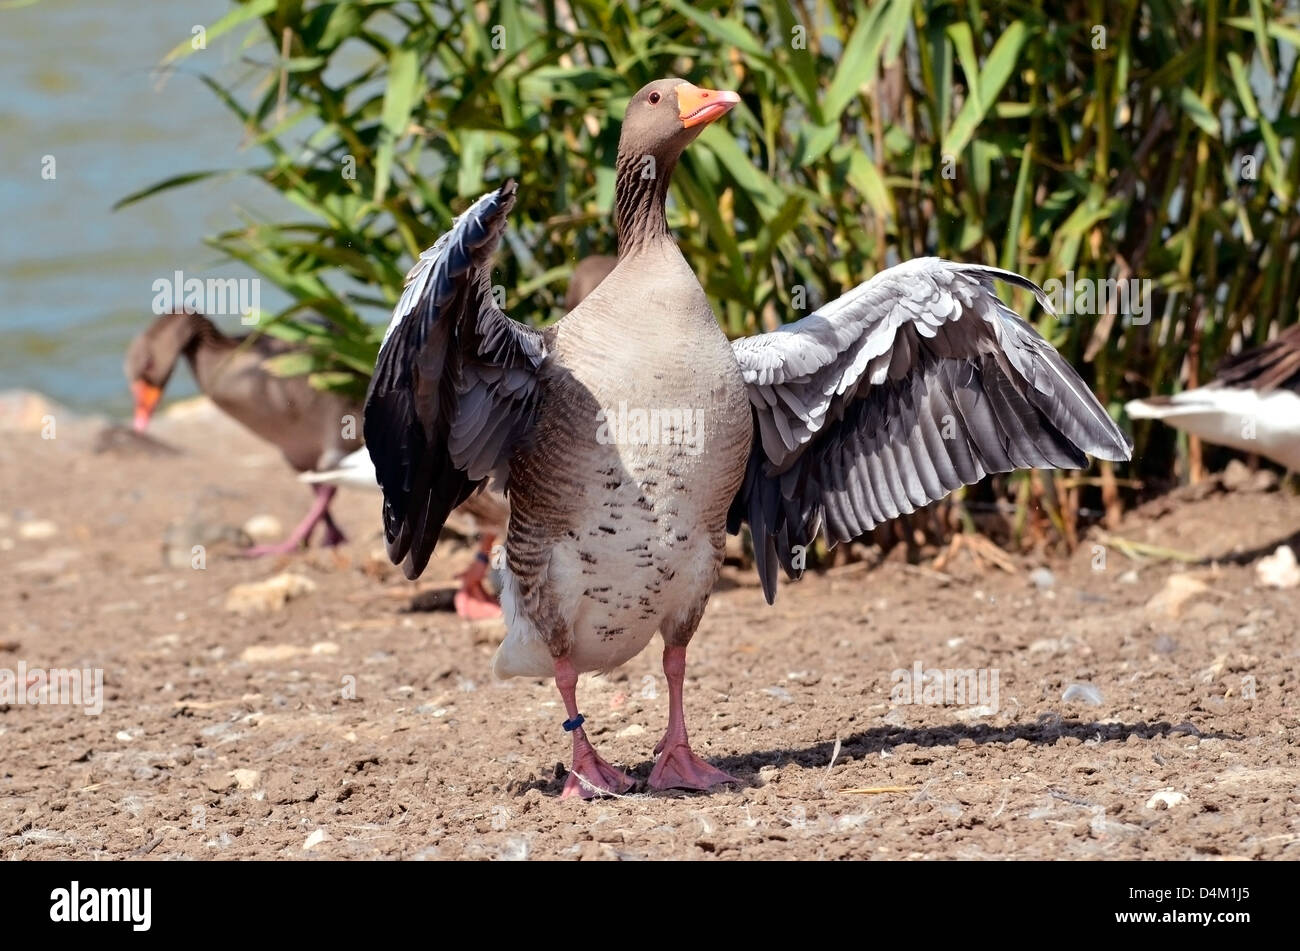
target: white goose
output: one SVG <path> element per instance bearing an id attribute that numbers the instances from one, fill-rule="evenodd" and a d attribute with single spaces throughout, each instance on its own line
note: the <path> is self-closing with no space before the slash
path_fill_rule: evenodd
<path id="1" fill-rule="evenodd" d="M 1156 396 L 1128 402 L 1125 408 L 1132 419 L 1156 419 L 1215 444 L 1264 456 L 1294 471 L 1300 471 L 1300 324 L 1281 332 L 1275 340 L 1226 360 L 1211 383 L 1170 396 Z"/>

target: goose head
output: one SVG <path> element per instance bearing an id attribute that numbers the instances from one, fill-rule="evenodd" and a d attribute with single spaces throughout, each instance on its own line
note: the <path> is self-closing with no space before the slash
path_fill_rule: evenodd
<path id="1" fill-rule="evenodd" d="M 669 78 L 651 82 L 638 91 L 629 102 L 620 136 L 620 151 L 639 156 L 652 156 L 660 162 L 674 162 L 687 145 L 709 124 L 729 112 L 740 100 L 738 93 L 701 88 L 679 78 Z"/>
<path id="2" fill-rule="evenodd" d="M 162 314 L 130 343 L 124 362 L 124 371 L 134 397 L 134 429 L 141 432 L 145 430 L 181 355 L 195 337 L 198 315 L 177 312 Z"/>
<path id="3" fill-rule="evenodd" d="M 620 238 L 620 256 L 668 235 L 664 211 L 669 179 L 682 152 L 700 133 L 704 127 L 725 115 L 741 100 L 737 93 L 700 88 L 679 78 L 652 81 L 633 96 L 627 107 L 619 141 L 616 183 L 616 223 Z"/>

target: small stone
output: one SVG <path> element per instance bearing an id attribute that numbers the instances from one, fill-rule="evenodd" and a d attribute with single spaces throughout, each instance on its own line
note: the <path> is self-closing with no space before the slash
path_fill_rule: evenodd
<path id="1" fill-rule="evenodd" d="M 251 517 L 242 524 L 242 531 L 255 542 L 272 542 L 281 538 L 284 533 L 280 521 L 270 514 L 259 514 Z"/>
<path id="2" fill-rule="evenodd" d="M 1176 574 L 1169 576 L 1162 589 L 1151 598 L 1145 607 L 1146 612 L 1151 616 L 1177 618 L 1182 612 L 1186 604 L 1196 598 L 1209 592 L 1209 586 L 1198 579 L 1186 574 Z"/>
<path id="3" fill-rule="evenodd" d="M 1071 683 L 1064 691 L 1061 698 L 1063 702 L 1079 702 L 1087 705 L 1098 706 L 1102 705 L 1104 699 L 1101 692 L 1095 685 L 1084 683 Z"/>
<path id="4" fill-rule="evenodd" d="M 1138 572 L 1134 569 L 1130 569 L 1122 574 L 1117 579 L 1119 583 L 1130 584 L 1135 584 L 1138 582 L 1139 578 Z"/>
<path id="5" fill-rule="evenodd" d="M 1041 567 L 1033 570 L 1029 575 L 1029 580 L 1038 590 L 1047 590 L 1053 587 L 1056 579 L 1054 573 L 1045 567 Z"/>
<path id="6" fill-rule="evenodd" d="M 313 849 L 330 838 L 328 834 L 324 829 L 318 828 L 311 833 L 306 839 L 302 847 L 304 851 L 309 851 Z"/>
<path id="7" fill-rule="evenodd" d="M 47 520 L 35 520 L 21 523 L 18 527 L 18 534 L 20 538 L 27 540 L 45 540 L 55 537 L 58 533 L 58 527 L 54 522 Z"/>
<path id="8" fill-rule="evenodd" d="M 312 644 L 311 653 L 315 655 L 333 655 L 338 654 L 340 650 L 339 645 L 333 642 L 325 641 Z"/>
<path id="9" fill-rule="evenodd" d="M 233 770 L 229 775 L 235 780 L 238 789 L 245 790 L 250 790 L 255 788 L 260 779 L 260 772 L 256 770 L 241 768 Z"/>
<path id="10" fill-rule="evenodd" d="M 127 731 L 123 730 L 117 732 L 115 735 L 116 739 L 123 742 L 129 742 L 133 740 L 132 734 Z"/>
<path id="11" fill-rule="evenodd" d="M 1256 564 L 1256 575 L 1258 583 L 1266 587 L 1282 589 L 1296 588 L 1300 583 L 1300 567 L 1297 563 L 1296 555 L 1290 546 L 1280 545 L 1273 554 L 1262 559 Z"/>
<path id="12" fill-rule="evenodd" d="M 643 725 L 634 723 L 617 732 L 617 736 L 621 738 L 636 737 L 644 734 L 647 731 Z"/>
<path id="13" fill-rule="evenodd" d="M 1241 460 L 1233 459 L 1228 464 L 1220 475 L 1220 482 L 1227 491 L 1238 491 L 1247 487 L 1254 477 L 1248 468 Z"/>
<path id="14" fill-rule="evenodd" d="M 981 704 L 972 706 L 959 708 L 953 714 L 953 718 L 961 722 L 970 722 L 977 719 L 993 716 L 997 713 L 997 708 L 988 704 Z"/>
<path id="15" fill-rule="evenodd" d="M 247 663 L 262 663 L 277 662 L 292 659 L 306 652 L 303 648 L 295 645 L 287 644 L 277 644 L 275 645 L 253 645 L 245 649 L 240 656 L 240 660 Z"/>
<path id="16" fill-rule="evenodd" d="M 906 718 L 901 708 L 897 708 L 892 709 L 882 718 L 884 723 L 900 728 L 905 727 L 907 723 Z"/>
<path id="17" fill-rule="evenodd" d="M 237 585 L 228 592 L 225 603 L 225 610 L 241 614 L 267 613 L 281 611 L 290 600 L 313 592 L 317 589 L 315 582 L 302 575 L 286 572 L 259 582 L 253 582 Z"/>
<path id="18" fill-rule="evenodd" d="M 1188 796 L 1171 788 L 1166 788 L 1155 793 L 1148 799 L 1145 805 L 1147 809 L 1170 809 L 1188 802 Z"/>

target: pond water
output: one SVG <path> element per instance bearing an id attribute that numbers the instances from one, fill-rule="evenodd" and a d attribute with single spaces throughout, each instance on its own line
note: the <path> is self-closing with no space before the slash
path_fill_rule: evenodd
<path id="1" fill-rule="evenodd" d="M 152 318 L 153 282 L 181 270 L 188 277 L 250 276 L 240 264 L 222 263 L 220 253 L 203 245 L 203 236 L 238 224 L 237 207 L 262 213 L 282 207 L 272 191 L 245 177 L 199 183 L 115 212 L 111 205 L 128 194 L 166 177 L 197 170 L 255 165 L 259 156 L 241 149 L 242 126 L 197 78 L 203 72 L 228 80 L 238 74 L 236 43 L 220 41 L 194 54 L 162 82 L 153 68 L 172 47 L 189 38 L 195 24 L 212 24 L 231 8 L 228 0 L 79 0 L 43 0 L 33 5 L 0 10 L 0 324 L 0 389 L 18 387 L 38 390 L 75 409 L 125 415 L 131 403 L 120 365 L 127 341 Z M 283 295 L 262 281 L 261 307 L 271 311 L 287 303 Z M 169 388 L 169 398 L 194 392 L 187 372 L 181 370 Z M 223 325 L 233 333 L 240 328 L 237 317 Z"/>

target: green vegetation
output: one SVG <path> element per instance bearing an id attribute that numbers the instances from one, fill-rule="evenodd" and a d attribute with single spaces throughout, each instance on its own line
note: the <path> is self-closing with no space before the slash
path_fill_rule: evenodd
<path id="1" fill-rule="evenodd" d="M 1039 329 L 1083 370 L 1115 414 L 1129 396 L 1174 390 L 1207 378 L 1228 348 L 1265 339 L 1274 325 L 1293 322 L 1300 289 L 1299 216 L 1300 17 L 1264 0 L 1129 0 L 958 2 L 617 2 L 613 0 L 440 2 L 241 0 L 205 34 L 209 48 L 239 43 L 238 66 L 215 67 L 184 38 L 167 63 L 183 60 L 247 125 L 247 146 L 266 156 L 256 173 L 299 210 L 295 221 L 258 219 L 211 242 L 289 292 L 295 303 L 273 324 L 276 334 L 309 340 L 314 352 L 280 369 L 313 373 L 321 386 L 359 386 L 370 369 L 382 329 L 368 322 L 396 301 L 405 269 L 473 198 L 511 176 L 520 180 L 520 198 L 498 274 L 512 315 L 532 322 L 559 317 L 566 275 L 577 257 L 612 251 L 613 165 L 622 111 L 628 96 L 648 80 L 672 74 L 743 93 L 744 103 L 689 150 L 674 179 L 671 222 L 730 335 L 749 333 L 793 319 L 897 260 L 927 254 L 1002 265 L 1038 280 L 1149 279 L 1152 292 L 1139 326 L 1112 312 L 1060 320 L 1037 312 Z M 1022 476 L 1010 488 L 1019 501 L 1058 499 L 1052 522 L 1070 538 L 1081 482 L 1047 486 Z M 1168 432 L 1141 430 L 1135 473 L 1167 480 L 1181 451 Z M 1119 498 L 1113 473 L 1096 479 L 1113 511 Z M 198 180 L 191 174 L 126 200 Z M 309 311 L 327 318 L 324 326 L 298 320 Z M 1025 313 L 1032 301 L 1019 291 L 1014 304 Z"/>

